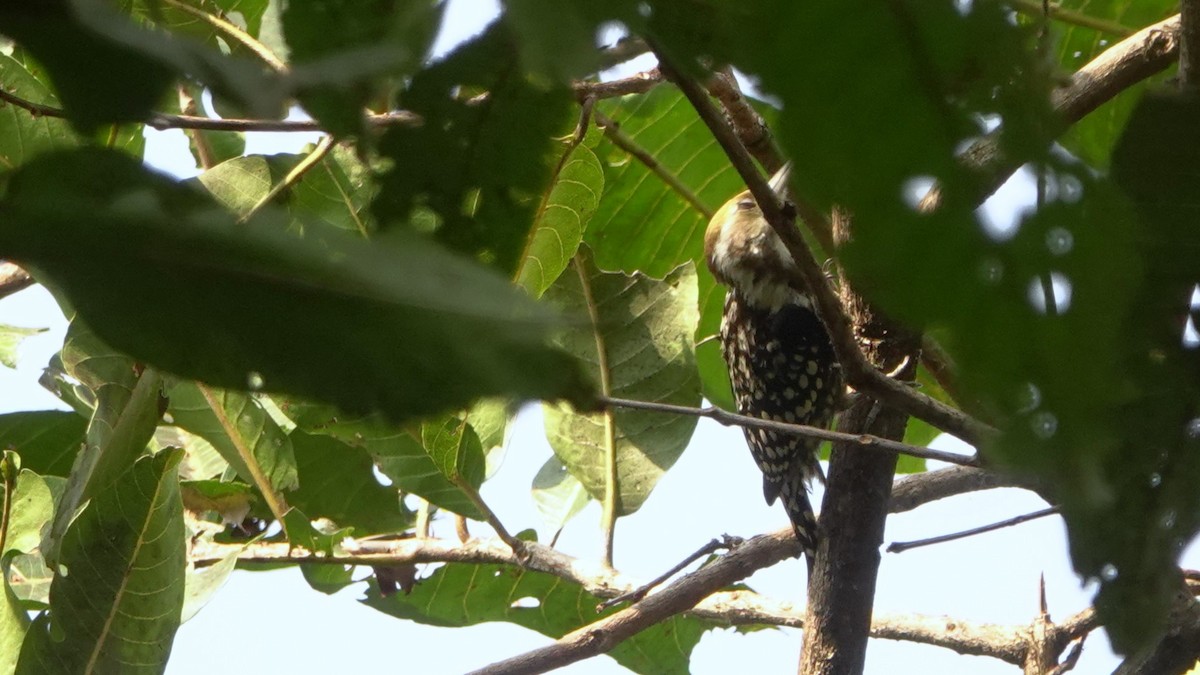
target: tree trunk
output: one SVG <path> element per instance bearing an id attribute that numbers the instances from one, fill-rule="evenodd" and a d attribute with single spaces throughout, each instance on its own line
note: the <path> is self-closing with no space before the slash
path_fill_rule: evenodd
<path id="1" fill-rule="evenodd" d="M 832 452 L 827 487 L 819 520 L 823 534 L 809 579 L 803 647 L 799 672 L 803 675 L 859 674 L 863 671 L 883 534 L 897 458 L 835 443 Z M 843 277 L 841 287 L 843 303 L 856 328 L 856 334 L 869 360 L 887 373 L 899 368 L 898 378 L 913 379 L 920 352 L 920 335 L 903 329 L 872 308 L 851 290 Z M 897 440 L 902 439 L 908 418 L 900 411 L 880 406 L 877 402 L 862 395 L 840 417 L 838 429 L 848 433 L 866 433 Z M 840 245 L 849 239 L 849 218 L 842 212 L 834 211 L 834 235 Z"/>

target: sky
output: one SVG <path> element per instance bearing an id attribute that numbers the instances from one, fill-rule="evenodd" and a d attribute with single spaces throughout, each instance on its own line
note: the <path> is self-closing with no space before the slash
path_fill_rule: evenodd
<path id="1" fill-rule="evenodd" d="M 437 675 L 463 672 L 549 643 L 552 639 L 510 624 L 496 623 L 458 629 L 437 628 L 396 620 L 357 603 L 366 586 L 358 583 L 330 597 L 311 590 L 296 569 L 267 572 L 235 572 L 208 605 L 178 631 L 167 675 L 280 672 L 300 673 L 401 671 Z M 997 624 L 1028 624 L 1037 614 L 1039 576 L 1044 575 L 1051 618 L 1062 619 L 1086 607 L 1091 594 L 1071 571 L 1061 519 L 1053 516 L 992 533 L 882 557 L 876 602 L 876 615 L 917 613 Z M 739 430 L 700 419 L 692 444 L 662 480 L 641 510 L 617 523 L 615 567 L 637 578 L 651 579 L 721 533 L 749 536 L 788 525 L 782 507 L 768 508 L 761 498 L 761 480 Z M 65 407 L 36 383 L 41 370 L 62 344 L 66 322 L 47 292 L 36 286 L 0 301 L 0 323 L 50 329 L 22 344 L 16 371 L 0 366 L 0 413 Z M 532 478 L 551 453 L 543 434 L 539 407 L 530 405 L 513 422 L 503 464 L 481 494 L 511 531 L 539 525 L 542 542 L 550 535 L 534 509 L 529 490 Z M 991 523 L 1046 507 L 1037 496 L 1019 489 L 1001 489 L 958 496 L 889 518 L 884 543 L 919 539 Z M 801 638 L 799 630 L 779 629 L 740 635 L 730 630 L 709 631 L 692 654 L 692 672 L 701 675 L 744 671 L 749 664 L 758 672 L 794 672 Z M 1014 667 L 991 658 L 963 656 L 942 648 L 873 639 L 867 654 L 866 673 L 1014 673 Z M 453 0 L 434 51 L 438 55 L 480 30 L 499 10 L 490 0 Z M 147 131 L 147 163 L 184 178 L 196 174 L 182 131 Z M 791 559 L 756 574 L 746 582 L 760 592 L 803 606 L 804 562 Z M 592 503 L 568 525 L 558 543 L 560 550 L 585 559 L 598 559 L 601 548 L 598 504 Z M 995 228 L 1009 227 L 1032 200 L 1028 178 L 1016 177 L 984 207 Z M 317 139 L 317 134 L 248 134 L 248 153 L 294 152 Z M 1110 672 L 1117 662 L 1099 631 L 1088 638 L 1077 673 Z M 570 666 L 561 672 L 580 674 L 626 672 L 609 657 L 601 656 Z M 1184 554 L 1184 566 L 1200 568 L 1200 551 L 1194 543 Z M 933 447 L 966 453 L 961 443 L 943 435 Z M 451 534 L 446 521 L 435 522 L 435 534 Z M 486 534 L 486 527 L 472 522 L 472 532 Z M 631 68 L 637 71 L 653 64 L 642 61 Z"/>

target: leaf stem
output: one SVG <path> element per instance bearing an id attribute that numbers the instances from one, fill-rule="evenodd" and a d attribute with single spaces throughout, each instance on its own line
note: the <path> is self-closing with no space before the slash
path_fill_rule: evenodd
<path id="1" fill-rule="evenodd" d="M 197 386 L 224 431 L 251 475 L 247 476 L 261 492 L 272 514 L 287 536 L 287 528 L 284 517 L 289 508 L 281 494 L 277 492 L 262 470 L 251 449 L 247 445 L 236 425 L 228 416 L 221 401 L 214 390 L 205 384 L 197 382 Z"/>
<path id="2" fill-rule="evenodd" d="M 1058 3 L 1049 3 L 1049 18 L 1057 20 L 1064 23 L 1092 29 L 1105 33 L 1126 37 L 1133 34 L 1134 30 L 1119 23 L 1095 17 L 1076 11 L 1064 8 Z M 1011 7 L 1019 13 L 1039 18 L 1045 16 L 1042 0 L 1008 0 Z"/>
<path id="3" fill-rule="evenodd" d="M 255 205 L 239 218 L 238 223 L 245 223 L 266 205 L 293 186 L 331 151 L 335 142 L 333 136 L 327 135 L 321 138 L 314 150 L 300 160 L 279 183 L 275 184 Z"/>
<path id="4" fill-rule="evenodd" d="M 238 27 L 222 18 L 191 6 L 178 0 L 162 0 L 165 4 L 197 18 L 205 22 L 254 53 L 261 61 L 277 72 L 284 72 L 288 69 L 286 64 L 261 42 Z"/>
<path id="5" fill-rule="evenodd" d="M 603 550 L 603 562 L 611 568 L 613 560 L 615 525 L 618 514 L 619 487 L 618 481 L 615 420 L 614 414 L 610 408 L 603 411 L 605 438 L 605 494 L 603 503 L 602 528 L 604 541 Z M 606 346 L 599 324 L 599 311 L 591 290 L 590 281 L 587 277 L 583 260 L 577 253 L 574 259 L 574 266 L 579 277 L 581 288 L 595 340 L 601 392 L 601 396 L 606 399 L 613 393 Z"/>

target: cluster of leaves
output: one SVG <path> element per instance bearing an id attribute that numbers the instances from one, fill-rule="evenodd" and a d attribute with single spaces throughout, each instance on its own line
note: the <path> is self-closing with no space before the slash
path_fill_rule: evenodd
<path id="1" fill-rule="evenodd" d="M 185 551 L 185 509 L 230 521 L 277 520 L 293 545 L 331 551 L 342 535 L 400 535 L 415 525 L 400 492 L 469 518 L 487 517 L 477 492 L 518 400 L 543 399 L 553 456 L 534 481 L 535 498 L 552 524 L 563 525 L 590 498 L 602 498 L 615 456 L 620 516 L 634 512 L 688 444 L 694 421 L 640 412 L 593 413 L 595 393 L 684 405 L 731 399 L 713 335 L 723 295 L 699 261 L 705 214 L 740 188 L 738 178 L 682 96 L 669 87 L 596 105 L 690 193 L 682 194 L 595 128 L 579 133 L 571 82 L 606 65 L 593 37 L 613 20 L 648 38 L 687 73 L 701 74 L 701 62 L 731 63 L 752 76 L 782 107 L 764 111 L 796 165 L 798 195 L 821 209 L 839 204 L 855 214 L 855 240 L 841 256 L 860 290 L 897 316 L 942 335 L 958 362 L 971 408 L 1003 429 L 989 459 L 1045 478 L 1063 504 L 1080 573 L 1103 578 L 1100 603 L 1118 646 L 1129 649 L 1151 634 L 1169 597 L 1172 557 L 1197 527 L 1197 354 L 1180 340 L 1188 290 L 1200 277 L 1179 168 L 1198 164 L 1170 134 L 1197 133 L 1181 101 L 1145 104 L 1119 147 L 1115 137 L 1140 92 L 1122 94 L 1063 141 L 1082 163 L 1050 152 L 1057 129 L 1047 103 L 1059 68 L 1072 69 L 1102 49 L 1094 29 L 1070 29 L 1050 62 L 1000 3 L 890 2 L 886 11 L 780 0 L 725 2 L 506 2 L 500 20 L 438 61 L 426 60 L 445 4 L 393 1 L 280 3 L 257 0 L 59 0 L 1 10 L 0 85 L 21 99 L 65 109 L 66 120 L 0 109 L 0 253 L 27 266 L 54 292 L 73 324 L 44 382 L 76 410 L 0 416 L 4 506 L 1 542 L 0 670 L 162 669 L 175 630 L 234 563 L 192 570 Z M 368 603 L 398 616 L 444 625 L 508 619 L 557 636 L 587 620 L 569 613 L 594 600 L 578 587 L 562 588 L 561 612 L 548 598 L 563 582 L 528 574 L 449 564 L 438 571 L 440 595 L 372 596 Z M 223 115 L 271 118 L 297 100 L 322 127 L 356 144 L 289 157 L 246 156 L 238 131 L 192 133 L 200 178 L 179 183 L 142 167 L 142 124 L 154 112 L 189 112 L 206 89 Z M 974 182 L 955 152 L 995 119 L 1004 127 L 1004 152 L 1038 166 L 1050 190 L 1042 206 L 1002 237 L 989 236 L 974 208 Z M 705 624 L 678 619 L 614 655 L 631 668 L 657 672 L 681 669 Z M 910 205 L 911 184 L 933 179 L 943 188 L 943 208 L 923 214 Z M 1170 9 L 1167 2 L 1129 17 L 1121 2 L 1088 8 L 1114 21 L 1161 19 Z M 313 586 L 327 592 L 350 583 L 348 569 L 307 570 Z M 414 114 L 380 127 L 367 114 L 398 107 Z M 544 603 L 535 617 L 504 600 L 533 594 Z M 1057 304 L 1036 293 L 1055 280 L 1071 292 Z M 912 440 L 928 441 L 929 428 L 914 426 Z M 1116 182 L 1095 175 L 1111 161 Z"/>

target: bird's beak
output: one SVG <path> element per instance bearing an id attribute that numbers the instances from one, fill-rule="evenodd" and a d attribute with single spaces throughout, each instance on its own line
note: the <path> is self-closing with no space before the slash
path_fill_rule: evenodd
<path id="1" fill-rule="evenodd" d="M 788 184 L 792 168 L 792 162 L 788 161 L 773 175 L 769 181 L 769 185 L 777 197 L 781 202 L 787 200 L 787 194 Z"/>

